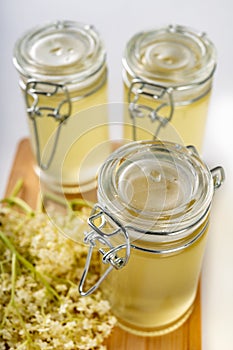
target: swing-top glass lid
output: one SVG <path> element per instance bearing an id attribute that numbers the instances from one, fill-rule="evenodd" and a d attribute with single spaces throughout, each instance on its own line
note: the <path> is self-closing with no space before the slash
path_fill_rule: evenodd
<path id="1" fill-rule="evenodd" d="M 105 50 L 99 35 L 93 26 L 83 24 L 71 21 L 58 21 L 31 30 L 21 37 L 16 43 L 14 51 L 14 63 L 20 74 L 24 77 L 37 79 L 42 81 L 59 82 L 63 83 L 70 82 L 77 82 L 82 81 L 86 78 L 96 74 L 104 65 L 106 58 Z"/>
<path id="2" fill-rule="evenodd" d="M 215 69 L 216 63 L 216 51 L 214 45 L 205 34 L 183 26 L 171 26 L 173 25 L 159 29 L 141 32 L 134 35 L 127 44 L 123 61 L 123 65 L 128 75 L 132 78 L 139 78 L 148 82 L 160 84 L 173 87 L 190 85 L 191 84 L 200 83 L 211 77 Z"/>
<path id="3" fill-rule="evenodd" d="M 211 173 L 207 167 L 201 160 L 193 148 L 188 148 L 172 143 L 167 142 L 163 143 L 154 141 L 144 141 L 142 142 L 134 142 L 124 146 L 117 150 L 105 163 L 102 168 L 100 173 L 98 187 L 99 202 L 104 204 L 109 212 L 113 213 L 126 227 L 132 227 L 136 230 L 163 233 L 169 233 L 182 230 L 197 222 L 203 215 L 208 208 L 212 199 L 214 189 L 213 180 Z"/>

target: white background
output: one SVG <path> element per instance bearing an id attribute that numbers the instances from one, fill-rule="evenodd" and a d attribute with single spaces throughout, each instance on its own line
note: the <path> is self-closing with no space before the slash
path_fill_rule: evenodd
<path id="1" fill-rule="evenodd" d="M 170 24 L 179 24 L 189 26 L 206 32 L 218 49 L 218 67 L 215 75 L 213 92 L 209 112 L 203 156 L 210 167 L 221 165 L 225 168 L 226 178 L 224 185 L 216 194 L 212 211 L 212 225 L 206 252 L 202 277 L 202 308 L 203 350 L 233 350 L 233 163 L 232 159 L 233 141 L 233 0 L 195 0 L 191 2 L 186 0 L 137 1 L 121 0 L 110 1 L 104 0 L 93 1 L 85 0 L 41 0 L 37 1 L 25 0 L 0 0 L 0 31 L 1 35 L 0 74 L 0 195 L 3 195 L 12 162 L 18 141 L 28 135 L 24 104 L 18 85 L 18 77 L 12 63 L 12 52 L 15 41 L 23 32 L 36 25 L 59 19 L 67 19 L 74 20 L 95 25 L 105 42 L 108 54 L 110 97 L 110 102 L 122 102 L 121 58 L 125 43 L 133 34 L 141 30 L 155 28 Z"/>

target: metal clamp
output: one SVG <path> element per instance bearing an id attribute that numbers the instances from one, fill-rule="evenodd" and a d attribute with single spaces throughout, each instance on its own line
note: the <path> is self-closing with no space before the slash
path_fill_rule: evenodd
<path id="1" fill-rule="evenodd" d="M 29 80 L 26 85 L 25 93 L 25 97 L 27 109 L 28 117 L 32 120 L 35 139 L 36 147 L 36 155 L 37 161 L 39 166 L 44 170 L 48 169 L 54 157 L 59 138 L 62 123 L 71 115 L 71 101 L 67 87 L 65 85 L 33 80 Z M 59 123 L 56 131 L 55 138 L 51 152 L 47 164 L 42 164 L 41 155 L 40 144 L 40 140 L 38 128 L 37 123 L 37 117 L 44 117 L 44 116 L 53 118 Z M 59 102 L 57 107 L 51 107 L 51 105 L 43 106 L 39 106 L 40 100 L 40 96 L 44 96 L 48 98 L 52 98 L 59 93 Z M 66 107 L 66 113 L 61 111 Z"/>
<path id="2" fill-rule="evenodd" d="M 127 264 L 130 254 L 130 243 L 128 234 L 126 230 L 115 217 L 98 204 L 96 204 L 92 214 L 88 220 L 88 224 L 93 230 L 85 234 L 84 242 L 89 244 L 89 249 L 82 277 L 81 278 L 79 286 L 79 292 L 82 296 L 86 296 L 95 291 L 106 277 L 114 268 L 119 270 Z M 109 264 L 109 266 L 95 284 L 86 291 L 84 291 L 84 286 L 90 266 L 92 254 L 96 247 L 102 255 L 102 262 L 105 264 Z"/>
<path id="3" fill-rule="evenodd" d="M 214 189 L 214 190 L 218 189 L 221 186 L 225 179 L 225 174 L 224 169 L 220 166 L 218 166 L 210 170 L 213 179 Z M 185 147 L 191 151 L 191 152 L 199 157 L 199 154 L 196 148 L 192 145 L 189 145 Z"/>
<path id="4" fill-rule="evenodd" d="M 225 174 L 224 169 L 220 166 L 218 166 L 210 170 L 212 175 L 214 187 L 215 190 L 219 188 L 222 184 L 225 179 Z"/>
<path id="5" fill-rule="evenodd" d="M 131 117 L 133 121 L 133 140 L 137 140 L 136 131 L 136 119 L 141 118 L 148 117 L 152 123 L 157 122 L 158 125 L 154 133 L 154 140 L 158 135 L 161 128 L 166 126 L 166 125 L 172 118 L 174 111 L 174 105 L 172 93 L 173 89 L 170 87 L 166 87 L 159 85 L 145 82 L 139 79 L 134 79 L 131 84 L 128 95 L 129 108 L 129 112 Z M 162 101 L 155 109 L 149 106 L 142 104 L 138 103 L 141 96 L 148 97 L 155 101 Z M 167 107 L 169 108 L 168 112 L 166 116 L 160 115 L 162 110 Z"/>

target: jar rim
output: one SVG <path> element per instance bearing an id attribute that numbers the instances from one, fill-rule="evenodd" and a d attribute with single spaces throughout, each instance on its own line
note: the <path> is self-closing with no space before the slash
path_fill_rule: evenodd
<path id="1" fill-rule="evenodd" d="M 149 83 L 155 83 L 160 84 L 166 87 L 172 87 L 178 89 L 193 85 L 202 84 L 206 83 L 212 77 L 216 67 L 216 62 L 217 58 L 216 49 L 214 45 L 205 33 L 201 33 L 196 30 L 180 25 L 172 25 L 162 28 L 139 32 L 130 38 L 126 45 L 122 62 L 124 70 L 127 74 L 124 74 L 124 80 L 128 86 L 133 79 L 138 78 Z"/>
<path id="2" fill-rule="evenodd" d="M 47 81 L 55 83 L 63 83 L 67 84 L 72 83 L 85 83 L 86 79 L 92 80 L 98 78 L 106 64 L 106 53 L 103 42 L 94 26 L 73 21 L 63 20 L 65 21 L 57 21 L 38 26 L 29 30 L 18 39 L 14 48 L 13 63 L 23 79 L 35 79 L 39 81 Z"/>
<path id="3" fill-rule="evenodd" d="M 151 141 L 136 141 L 125 145 L 116 150 L 106 161 L 103 165 L 100 170 L 98 181 L 98 201 L 126 227 L 132 229 L 140 234 L 145 233 L 160 236 L 172 236 L 171 239 L 183 234 L 186 230 L 192 227 L 202 220 L 208 214 L 214 191 L 213 179 L 210 171 L 207 166 L 193 150 L 171 142 Z M 150 174 L 159 170 L 165 178 L 165 186 L 173 181 L 167 182 L 168 178 L 177 172 L 175 176 L 178 176 L 178 187 L 166 192 L 163 187 L 153 187 L 148 186 L 147 188 L 153 197 L 148 196 L 142 200 L 143 192 L 143 172 L 146 176 L 149 168 Z M 136 172 L 141 170 L 139 187 L 141 187 L 138 193 L 140 197 L 139 205 L 136 201 L 133 193 L 129 189 L 136 177 Z M 155 197 L 164 200 L 160 203 Z M 158 186 L 163 186 L 162 180 L 158 180 L 162 183 Z M 183 193 L 180 198 L 179 190 Z M 126 193 L 131 193 L 131 198 Z"/>

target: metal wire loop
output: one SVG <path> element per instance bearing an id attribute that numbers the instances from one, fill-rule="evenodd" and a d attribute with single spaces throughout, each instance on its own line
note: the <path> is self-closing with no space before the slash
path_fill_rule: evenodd
<path id="1" fill-rule="evenodd" d="M 26 85 L 25 93 L 25 97 L 28 115 L 33 125 L 33 130 L 35 139 L 36 151 L 36 156 L 37 162 L 41 169 L 46 170 L 50 167 L 54 157 L 59 139 L 62 123 L 66 121 L 71 114 L 71 107 L 72 109 L 71 101 L 67 87 L 65 85 L 33 80 L 29 80 Z M 45 117 L 49 117 L 54 119 L 58 124 L 55 132 L 55 136 L 52 148 L 46 164 L 43 164 L 41 157 L 41 145 L 38 125 L 37 120 L 38 116 L 40 118 Z M 55 107 L 51 107 L 50 99 L 56 97 L 54 96 L 59 95 L 59 104 Z M 46 101 L 45 97 L 49 100 L 47 105 L 40 105 L 40 96 L 43 96 L 43 101 Z"/>
<path id="2" fill-rule="evenodd" d="M 218 166 L 216 167 L 212 169 L 211 168 L 212 179 L 213 177 L 214 188 L 215 190 L 219 188 L 222 184 L 225 179 L 225 174 L 224 169 L 220 166 Z"/>
<path id="3" fill-rule="evenodd" d="M 130 243 L 128 234 L 125 228 L 115 219 L 113 215 L 109 213 L 97 203 L 93 209 L 93 213 L 88 221 L 89 225 L 93 230 L 85 234 L 84 242 L 89 244 L 89 249 L 83 274 L 79 286 L 79 293 L 83 296 L 88 295 L 95 291 L 106 277 L 114 268 L 119 270 L 127 264 L 130 254 Z M 96 247 L 102 256 L 102 262 L 105 264 L 109 264 L 109 266 L 97 282 L 86 291 L 84 291 L 84 285 L 90 268 L 92 253 Z M 116 241 L 120 239 L 123 242 L 115 245 Z M 95 224 L 96 220 L 101 220 L 99 224 Z M 108 233 L 104 232 L 107 226 Z M 118 255 L 121 252 L 123 256 Z"/>
<path id="4" fill-rule="evenodd" d="M 134 79 L 131 84 L 128 95 L 129 110 L 130 116 L 133 122 L 133 139 L 137 141 L 137 127 L 136 118 L 149 118 L 152 123 L 157 122 L 158 125 L 153 133 L 154 138 L 158 137 L 161 128 L 166 126 L 166 125 L 172 118 L 174 110 L 174 105 L 172 93 L 173 89 L 169 87 L 168 88 L 161 85 L 148 83 L 139 79 Z M 144 104 L 139 104 L 140 97 L 146 97 L 152 99 L 156 104 L 155 108 L 149 106 Z M 162 115 L 161 111 L 164 111 L 164 108 L 168 108 L 168 111 Z M 162 102 L 159 105 L 158 102 Z"/>

